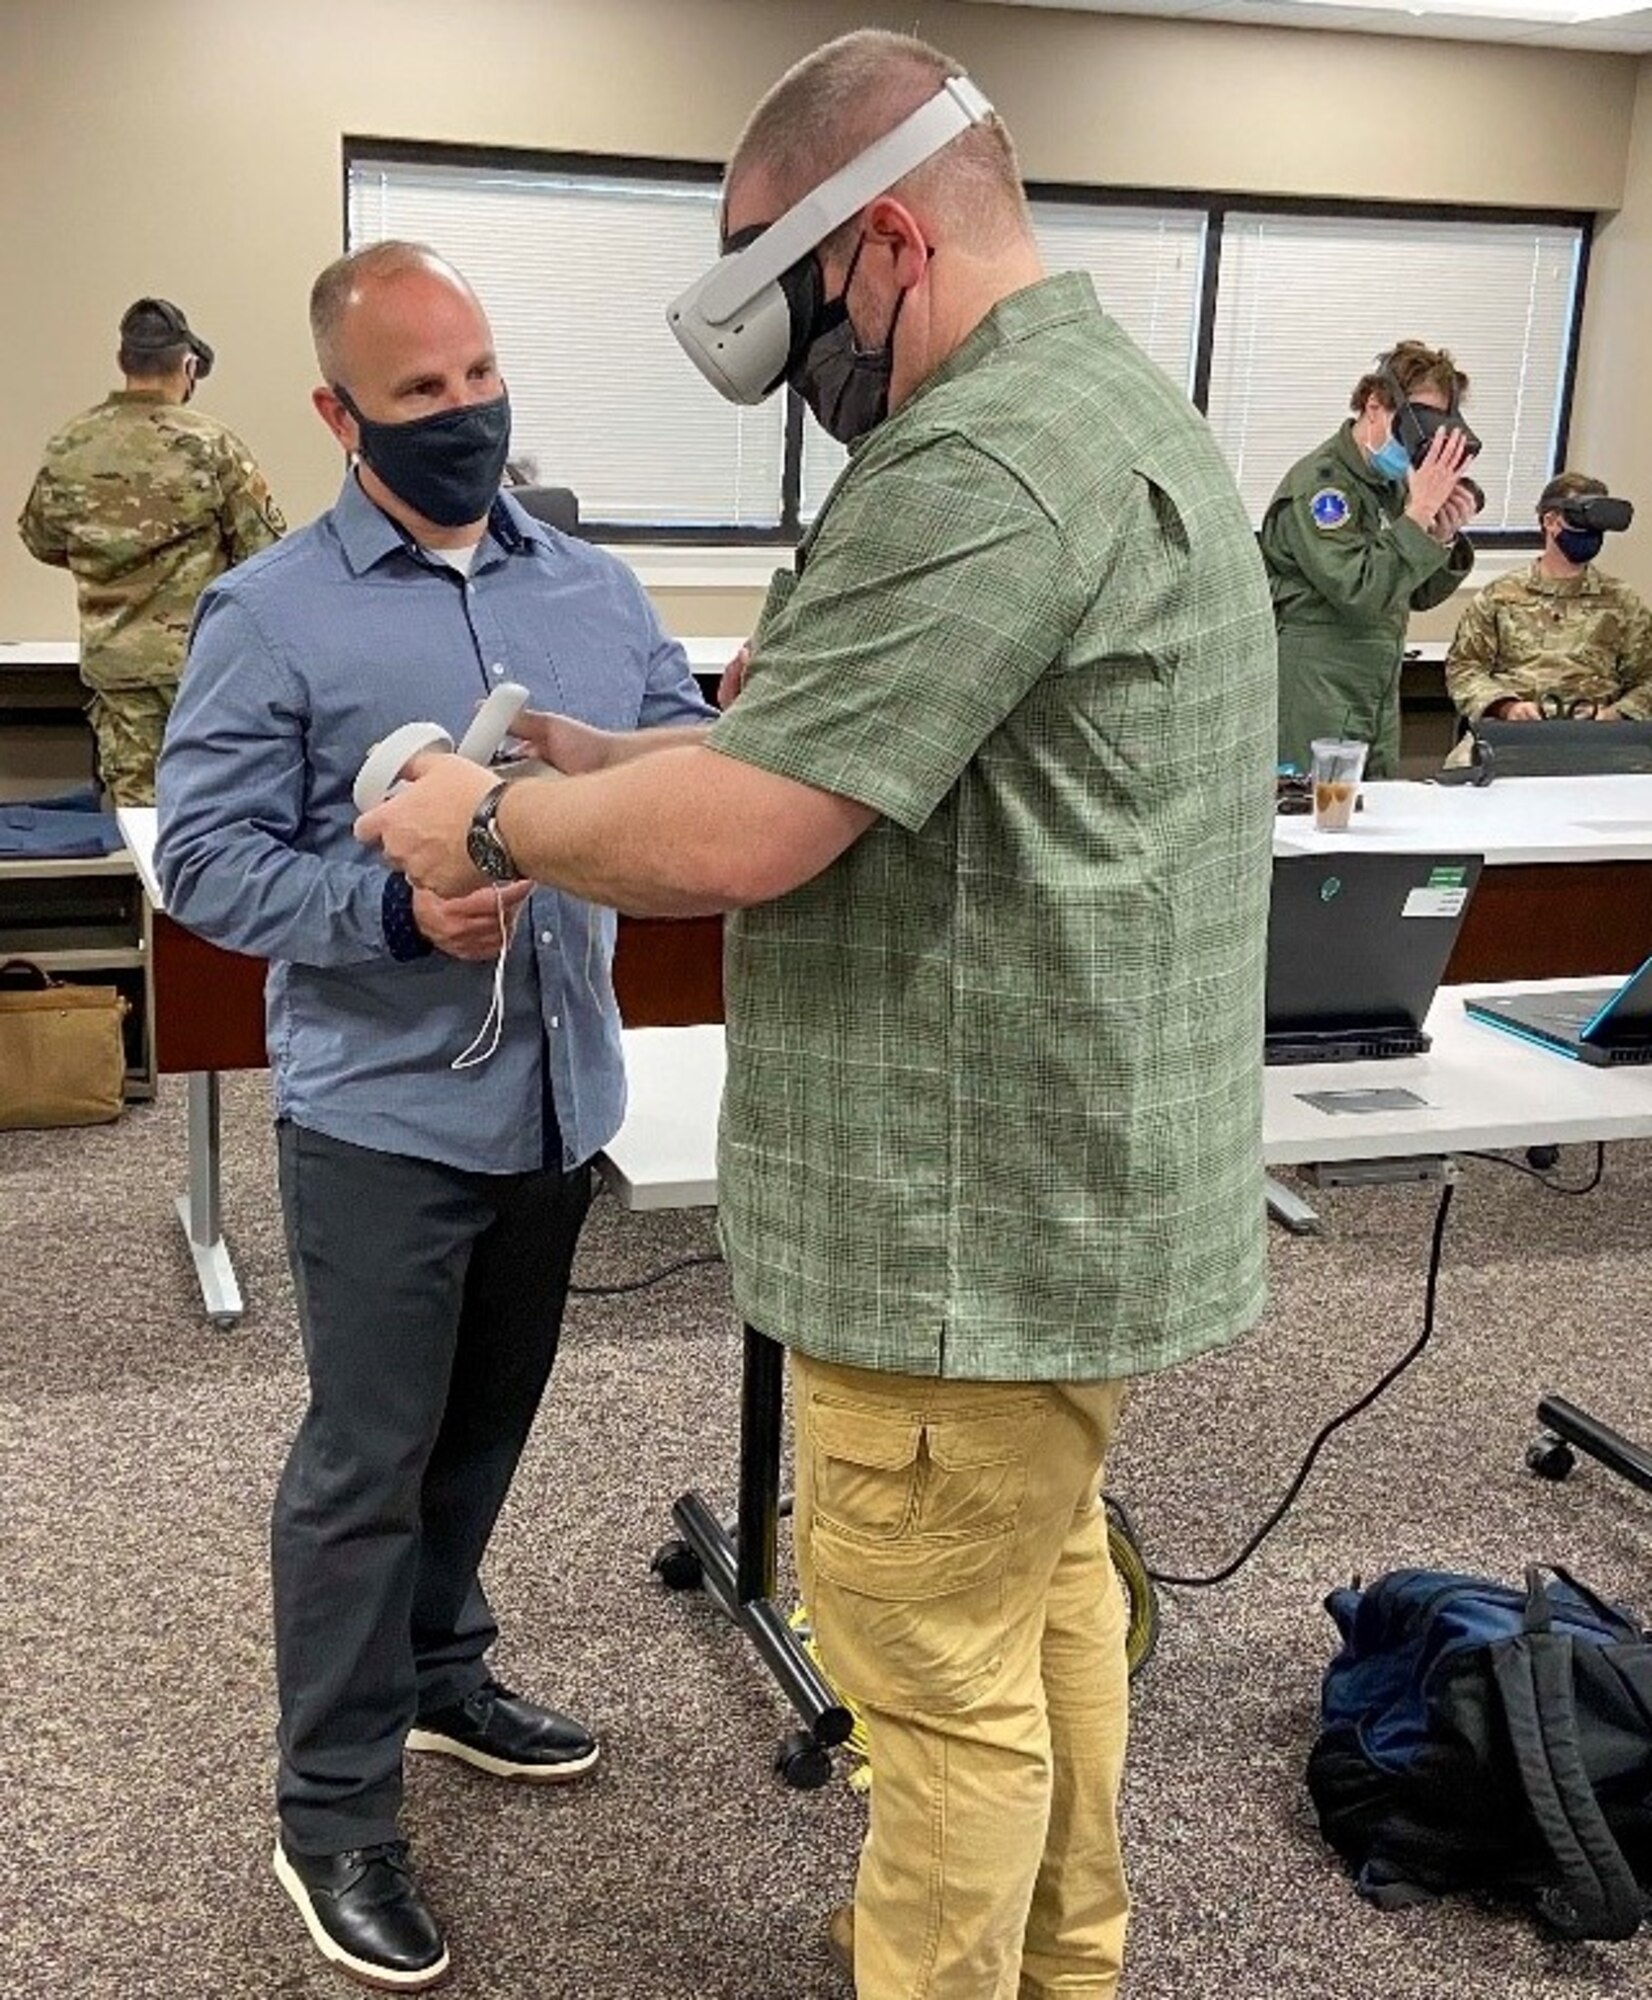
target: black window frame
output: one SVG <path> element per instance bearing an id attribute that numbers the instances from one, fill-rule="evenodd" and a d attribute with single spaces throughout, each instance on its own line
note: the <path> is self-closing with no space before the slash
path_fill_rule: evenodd
<path id="1" fill-rule="evenodd" d="M 1205 227 L 1191 399 L 1202 414 L 1208 411 L 1224 233 L 1229 216 L 1256 214 L 1379 220 L 1505 224 L 1578 231 L 1579 253 L 1557 419 L 1554 473 L 1566 465 L 1596 216 L 1587 211 L 1489 204 L 1221 193 L 1035 179 L 1023 182 L 1027 200 L 1110 208 L 1186 209 L 1204 214 Z M 343 135 L 341 240 L 349 247 L 350 174 L 354 165 L 369 163 L 540 173 L 560 177 L 720 185 L 726 165 L 704 160 Z M 767 528 L 715 523 L 669 526 L 582 520 L 579 533 L 602 544 L 677 547 L 794 548 L 806 529 L 800 517 L 804 403 L 788 388 L 778 524 Z M 1543 538 L 1535 522 L 1530 529 L 1469 530 L 1472 545 L 1487 549 L 1539 549 Z"/>

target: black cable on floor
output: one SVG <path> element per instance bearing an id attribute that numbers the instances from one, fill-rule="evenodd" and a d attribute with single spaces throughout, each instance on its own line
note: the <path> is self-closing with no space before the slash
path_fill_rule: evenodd
<path id="1" fill-rule="evenodd" d="M 652 1287 L 681 1272 L 724 1262 L 720 1254 L 713 1252 L 689 1256 L 638 1279 L 607 1285 L 569 1284 L 569 1296 L 600 1298 L 630 1294 Z"/>
<path id="2" fill-rule="evenodd" d="M 1586 1195 L 1598 1188 L 1603 1178 L 1607 1144 L 1599 1140 L 1596 1144 L 1596 1161 L 1592 1177 L 1581 1185 L 1569 1186 L 1553 1180 L 1547 1172 L 1494 1152 L 1471 1152 L 1464 1157 L 1501 1167 L 1533 1180 L 1555 1194 L 1572 1197 Z"/>
<path id="3" fill-rule="evenodd" d="M 1428 1345 L 1434 1331 L 1438 1279 L 1445 1226 L 1455 1191 L 1449 1180 L 1442 1189 L 1433 1226 L 1426 1282 L 1422 1330 L 1409 1349 L 1364 1395 L 1325 1425 L 1314 1440 L 1283 1497 L 1236 1556 L 1218 1571 L 1204 1576 L 1175 1575 L 1148 1567 L 1147 1573 L 1154 1583 L 1191 1588 L 1204 1588 L 1222 1584 L 1238 1572 L 1286 1516 L 1301 1491 L 1325 1443 L 1340 1429 L 1368 1408 L 1410 1367 Z"/>

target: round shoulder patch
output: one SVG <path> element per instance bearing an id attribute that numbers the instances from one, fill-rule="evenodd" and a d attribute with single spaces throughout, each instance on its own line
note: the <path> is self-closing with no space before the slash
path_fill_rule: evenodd
<path id="1" fill-rule="evenodd" d="M 1338 487 L 1325 487 L 1314 493 L 1308 505 L 1314 524 L 1321 530 L 1335 530 L 1348 522 L 1352 511 L 1347 495 Z"/>

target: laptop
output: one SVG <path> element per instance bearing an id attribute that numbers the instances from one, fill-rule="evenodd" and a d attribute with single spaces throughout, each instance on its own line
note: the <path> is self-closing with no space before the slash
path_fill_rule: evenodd
<path id="1" fill-rule="evenodd" d="M 1480 855 L 1343 853 L 1278 857 L 1273 864 L 1266 993 L 1265 1060 L 1270 1064 L 1358 1061 L 1420 1054 L 1431 1045 L 1422 1025 L 1446 968 L 1483 864 Z"/>
<path id="2" fill-rule="evenodd" d="M 1598 1066 L 1652 1063 L 1652 962 L 1650 958 L 1620 987 L 1603 998 L 1600 991 L 1514 993 L 1464 1001 L 1468 1016 L 1571 1058 Z"/>

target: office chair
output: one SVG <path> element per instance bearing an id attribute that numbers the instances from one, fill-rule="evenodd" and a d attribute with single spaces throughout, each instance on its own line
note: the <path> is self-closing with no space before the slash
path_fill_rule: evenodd
<path id="1" fill-rule="evenodd" d="M 579 531 L 580 512 L 578 497 L 572 489 L 558 486 L 523 485 L 505 489 L 533 518 L 566 534 L 577 535 Z"/>

